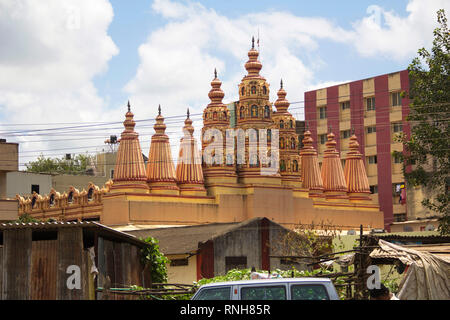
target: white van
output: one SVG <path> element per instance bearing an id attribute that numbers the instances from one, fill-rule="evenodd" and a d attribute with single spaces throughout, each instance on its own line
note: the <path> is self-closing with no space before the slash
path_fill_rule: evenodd
<path id="1" fill-rule="evenodd" d="M 220 282 L 202 285 L 192 298 L 192 300 L 339 300 L 339 297 L 331 280 L 327 278 L 278 278 L 274 279 L 265 279 L 251 280 Z"/>

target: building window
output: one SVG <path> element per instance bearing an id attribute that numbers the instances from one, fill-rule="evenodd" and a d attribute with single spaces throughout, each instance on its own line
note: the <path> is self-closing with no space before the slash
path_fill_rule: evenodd
<path id="1" fill-rule="evenodd" d="M 367 134 L 376 133 L 376 126 L 370 126 L 366 128 L 366 130 Z"/>
<path id="2" fill-rule="evenodd" d="M 279 125 L 280 129 L 284 129 L 284 121 L 282 120 L 280 120 L 280 124 Z"/>
<path id="3" fill-rule="evenodd" d="M 269 118 L 270 116 L 270 107 L 266 105 L 264 109 L 264 116 L 265 118 Z"/>
<path id="4" fill-rule="evenodd" d="M 242 87 L 241 90 L 241 94 L 242 96 L 245 95 L 245 87 Z"/>
<path id="5" fill-rule="evenodd" d="M 295 142 L 296 139 L 295 138 L 291 138 L 291 149 L 295 149 L 296 148 L 295 146 L 296 140 Z"/>
<path id="6" fill-rule="evenodd" d="M 393 154 L 394 163 L 398 164 L 403 163 L 401 156 L 395 154 L 394 156 Z"/>
<path id="7" fill-rule="evenodd" d="M 370 186 L 370 193 L 373 194 L 377 194 L 378 192 L 378 187 L 377 185 L 374 185 Z"/>
<path id="8" fill-rule="evenodd" d="M 327 117 L 327 107 L 320 107 L 319 110 L 319 119 L 326 119 Z"/>
<path id="9" fill-rule="evenodd" d="M 266 95 L 267 94 L 267 90 L 266 86 L 263 86 L 263 94 Z"/>
<path id="10" fill-rule="evenodd" d="M 298 164 L 297 160 L 294 160 L 293 163 L 293 170 L 294 172 L 298 172 Z"/>
<path id="11" fill-rule="evenodd" d="M 293 122 L 294 121 L 290 120 L 290 128 L 293 128 L 294 126 Z"/>
<path id="12" fill-rule="evenodd" d="M 32 195 L 35 191 L 38 195 L 39 193 L 39 185 L 36 185 L 32 184 L 31 187 L 31 193 Z"/>
<path id="13" fill-rule="evenodd" d="M 247 257 L 245 256 L 228 256 L 230 257 L 225 257 L 225 271 L 228 272 L 229 270 L 236 269 L 243 269 L 247 268 Z"/>
<path id="14" fill-rule="evenodd" d="M 403 127 L 402 123 L 398 122 L 400 123 L 393 123 L 393 131 L 394 133 L 401 132 L 403 131 Z"/>
<path id="15" fill-rule="evenodd" d="M 350 109 L 350 101 L 344 101 L 346 102 L 341 102 L 341 110 L 345 110 Z"/>
<path id="16" fill-rule="evenodd" d="M 256 88 L 257 87 L 253 86 L 251 88 L 251 94 L 256 94 Z"/>
<path id="17" fill-rule="evenodd" d="M 170 264 L 171 267 L 180 266 L 188 266 L 188 258 L 182 258 L 180 259 L 171 259 Z"/>
<path id="18" fill-rule="evenodd" d="M 344 130 L 346 131 L 341 131 L 341 139 L 345 139 L 350 138 L 351 134 L 351 131 L 349 130 Z"/>
<path id="19" fill-rule="evenodd" d="M 251 116 L 254 117 L 258 117 L 258 107 L 255 105 L 254 104 L 251 108 Z"/>
<path id="20" fill-rule="evenodd" d="M 368 159 L 368 163 L 371 164 L 377 164 L 377 156 L 375 155 L 373 156 L 369 156 Z"/>
<path id="21" fill-rule="evenodd" d="M 284 160 L 280 160 L 280 171 L 283 172 L 286 170 L 285 160 L 284 162 Z"/>
<path id="22" fill-rule="evenodd" d="M 401 92 L 393 92 L 395 93 L 391 93 L 391 105 L 394 106 L 401 106 Z"/>
<path id="23" fill-rule="evenodd" d="M 366 109 L 367 111 L 371 111 L 375 110 L 375 97 L 369 97 L 371 98 L 367 98 L 365 99 L 366 105 Z"/>
<path id="24" fill-rule="evenodd" d="M 321 134 L 323 135 L 319 135 L 320 140 L 320 144 L 325 144 L 327 140 L 327 135 L 325 134 Z"/>
<path id="25" fill-rule="evenodd" d="M 215 112 L 217 111 L 213 112 L 213 120 L 216 121 L 217 121 L 217 112 Z"/>
<path id="26" fill-rule="evenodd" d="M 245 116 L 245 111 L 244 107 L 241 107 L 240 110 L 240 117 L 242 120 Z"/>

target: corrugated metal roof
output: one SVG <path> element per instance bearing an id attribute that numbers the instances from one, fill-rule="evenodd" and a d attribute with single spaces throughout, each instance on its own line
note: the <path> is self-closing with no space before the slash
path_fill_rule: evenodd
<path id="1" fill-rule="evenodd" d="M 76 227 L 97 229 L 100 235 L 112 238 L 117 238 L 123 241 L 127 241 L 132 242 L 137 245 L 141 247 L 145 246 L 147 244 L 140 240 L 135 236 L 131 234 L 115 230 L 109 227 L 94 221 L 77 221 L 71 222 L 59 221 L 54 222 L 42 222 L 20 223 L 0 223 L 0 231 L 19 229 L 25 229 L 29 228 L 34 229 L 44 229 L 48 230 L 55 229 Z"/>

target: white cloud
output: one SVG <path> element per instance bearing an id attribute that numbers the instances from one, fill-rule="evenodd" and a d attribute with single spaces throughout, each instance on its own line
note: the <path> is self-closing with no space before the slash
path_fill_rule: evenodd
<path id="1" fill-rule="evenodd" d="M 91 1 L 87 0 L 47 0 L 44 6 L 40 1 L 26 0 L 0 0 L 0 123 L 31 123 L 80 122 L 105 121 L 102 115 L 106 107 L 104 101 L 98 94 L 93 82 L 93 77 L 107 70 L 109 60 L 118 53 L 118 49 L 106 32 L 113 18 L 113 10 L 111 4 L 106 0 Z M 24 142 L 30 138 L 13 138 L 3 134 L 8 140 L 20 141 L 21 150 L 46 150 L 66 146 L 68 143 L 36 143 Z M 20 130 L 38 127 L 22 127 L 0 126 L 0 131 L 15 129 Z M 71 147 L 95 143 L 91 142 L 83 142 L 71 141 Z M 59 137 L 35 137 L 31 140 L 51 140 Z M 22 163 L 32 159 L 21 157 Z"/>
<path id="2" fill-rule="evenodd" d="M 367 8 L 368 16 L 352 24 L 355 32 L 354 44 L 359 53 L 364 56 L 373 57 L 381 56 L 387 58 L 402 60 L 416 54 L 418 49 L 422 47 L 430 47 L 433 36 L 433 31 L 437 26 L 437 20 L 436 11 L 442 8 L 446 9 L 446 13 L 450 12 L 450 3 L 446 0 L 411 0 L 406 7 L 407 16 L 403 17 L 393 11 L 387 11 L 379 6 L 373 5 Z"/>

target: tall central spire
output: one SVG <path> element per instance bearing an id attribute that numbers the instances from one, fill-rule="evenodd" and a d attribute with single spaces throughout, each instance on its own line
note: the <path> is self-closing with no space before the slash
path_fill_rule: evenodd
<path id="1" fill-rule="evenodd" d="M 249 59 L 245 64 L 245 69 L 246 69 L 248 73 L 245 77 L 244 79 L 247 78 L 262 78 L 259 74 L 260 70 L 262 69 L 262 65 L 260 61 L 258 60 L 259 52 L 255 49 L 254 44 L 254 37 L 252 37 L 252 48 L 249 50 L 248 55 Z"/>

